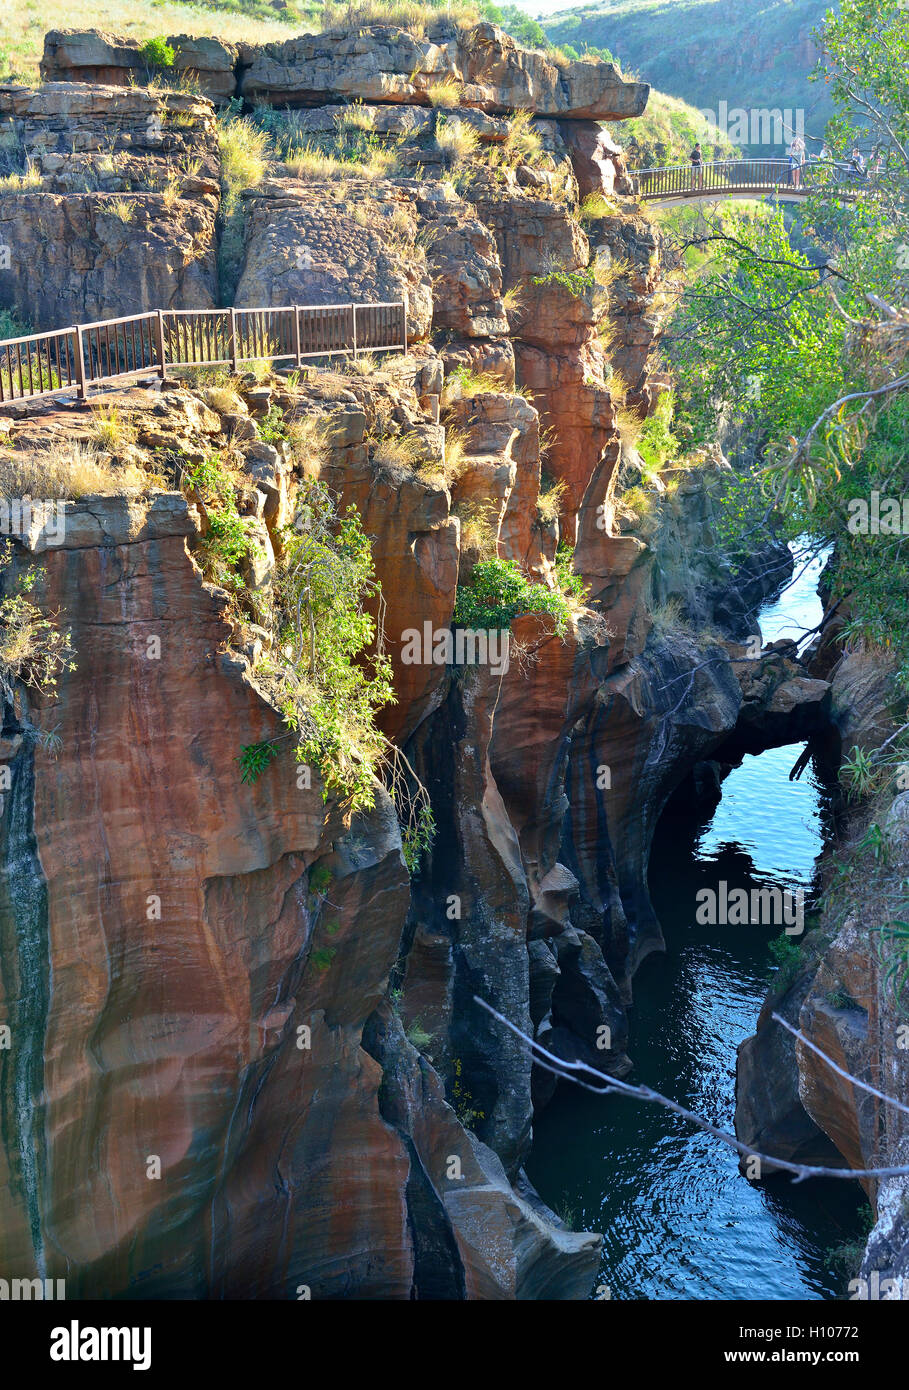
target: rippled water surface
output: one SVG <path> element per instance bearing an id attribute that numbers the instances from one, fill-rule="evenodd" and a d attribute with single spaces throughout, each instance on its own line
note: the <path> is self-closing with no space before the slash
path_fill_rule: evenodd
<path id="1" fill-rule="evenodd" d="M 605 1235 L 601 1280 L 609 1285 L 612 1299 L 812 1299 L 842 1297 L 847 1276 L 828 1265 L 830 1248 L 859 1238 L 861 1193 L 853 1183 L 809 1181 L 794 1188 L 785 1178 L 757 1187 L 740 1176 L 734 1151 L 663 1109 L 615 1097 L 602 1100 L 566 1086 L 537 1120 L 529 1174 L 544 1198 L 578 1229 L 594 1229 Z M 722 802 L 707 825 L 664 820 L 658 832 L 651 863 L 651 894 L 666 937 L 668 954 L 650 957 L 636 974 L 629 1049 L 636 1068 L 630 1079 L 650 1085 L 728 1130 L 732 1130 L 736 1047 L 753 1029 L 775 967 L 768 946 L 775 929 L 697 926 L 696 891 L 724 879 L 731 886 L 811 887 L 826 816 L 825 797 L 811 767 L 793 784 L 787 776 L 801 749 L 795 745 L 749 758 L 724 781 Z M 811 627 L 820 618 L 816 565 L 761 614 L 764 640 L 797 635 L 797 626 Z"/>

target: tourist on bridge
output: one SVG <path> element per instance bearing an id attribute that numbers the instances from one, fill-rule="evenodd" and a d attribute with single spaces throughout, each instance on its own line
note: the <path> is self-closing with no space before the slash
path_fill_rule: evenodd
<path id="1" fill-rule="evenodd" d="M 805 161 L 805 143 L 801 136 L 796 136 L 791 143 L 788 153 L 789 167 L 789 184 L 796 188 L 800 188 L 801 172 L 802 165 Z"/>
<path id="2" fill-rule="evenodd" d="M 693 178 L 693 186 L 697 188 L 703 188 L 703 155 L 701 143 L 697 142 L 690 155 L 690 162 L 692 166 Z"/>

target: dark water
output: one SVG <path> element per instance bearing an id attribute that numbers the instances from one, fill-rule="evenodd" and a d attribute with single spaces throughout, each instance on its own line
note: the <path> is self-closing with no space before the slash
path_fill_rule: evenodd
<path id="1" fill-rule="evenodd" d="M 795 1187 L 785 1178 L 754 1186 L 739 1174 L 735 1152 L 663 1109 L 613 1096 L 602 1100 L 565 1085 L 538 1119 L 529 1174 L 544 1199 L 577 1229 L 594 1229 L 605 1235 L 601 1278 L 615 1299 L 815 1299 L 843 1297 L 849 1275 L 827 1265 L 831 1248 L 860 1238 L 863 1198 L 857 1183 L 813 1180 Z M 646 1083 L 722 1127 L 733 1130 L 735 1048 L 753 1029 L 775 967 L 768 945 L 778 928 L 695 925 L 696 891 L 724 879 L 731 886 L 810 889 L 829 814 L 825 792 L 811 765 L 798 783 L 787 776 L 802 747 L 795 745 L 750 757 L 725 780 L 721 805 L 706 825 L 665 817 L 658 831 L 651 862 L 651 892 L 669 950 L 646 961 L 635 978 L 629 1050 L 636 1067 L 629 1080 Z M 761 614 L 764 640 L 797 635 L 793 624 L 813 625 L 820 617 L 815 566 Z"/>

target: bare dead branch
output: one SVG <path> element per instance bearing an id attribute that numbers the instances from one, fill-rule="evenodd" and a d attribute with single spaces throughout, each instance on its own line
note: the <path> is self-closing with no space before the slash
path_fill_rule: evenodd
<path id="1" fill-rule="evenodd" d="M 909 1175 L 909 1165 L 866 1169 L 839 1168 L 799 1164 L 761 1152 L 662 1094 L 646 1086 L 634 1086 L 615 1077 L 602 1073 L 582 1062 L 568 1062 L 549 1052 L 477 995 L 473 1000 L 507 1029 L 527 1044 L 535 1062 L 545 1070 L 564 1080 L 568 1080 L 597 1095 L 615 1093 L 668 1109 L 719 1140 L 743 1156 L 752 1157 L 774 1169 L 791 1173 L 796 1184 L 812 1177 L 827 1177 L 839 1179 L 882 1178 Z M 581 1079 L 581 1073 L 595 1078 L 598 1084 L 594 1085 Z"/>

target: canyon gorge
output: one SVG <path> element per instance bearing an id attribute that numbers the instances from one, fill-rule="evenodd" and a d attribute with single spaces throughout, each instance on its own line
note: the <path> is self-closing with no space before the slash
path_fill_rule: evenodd
<path id="1" fill-rule="evenodd" d="M 878 748 L 895 728 L 889 669 L 834 644 L 836 621 L 809 645 L 760 638 L 759 609 L 793 578 L 792 552 L 768 531 L 737 556 L 721 540 L 718 498 L 730 466 L 720 446 L 671 461 L 647 516 L 627 499 L 644 472 L 634 437 L 671 387 L 659 349 L 681 283 L 679 257 L 636 197 L 619 141 L 622 121 L 644 113 L 650 88 L 603 61 L 556 59 L 523 49 L 492 22 L 464 28 L 440 16 L 419 32 L 381 23 L 263 44 L 168 36 L 185 88 L 155 82 L 139 40 L 85 29 L 48 32 L 39 85 L 0 85 L 0 130 L 28 175 L 0 193 L 0 304 L 39 332 L 162 309 L 404 302 L 407 351 L 209 376 L 179 364 L 77 397 L 54 394 L 0 406 L 0 446 L 13 475 L 46 480 L 48 458 L 102 470 L 108 485 L 58 491 L 62 540 L 39 521 L 8 544 L 2 594 L 26 594 L 68 637 L 72 655 L 52 684 L 7 682 L 1 738 L 0 1045 L 0 1228 L 4 1266 L 28 1278 L 62 1279 L 74 1299 L 583 1300 L 595 1291 L 602 1233 L 572 1228 L 527 1177 L 536 1124 L 557 1097 L 557 1082 L 484 1004 L 564 1061 L 632 1081 L 637 1060 L 629 1035 L 638 969 L 667 946 L 648 874 L 663 813 L 700 813 L 749 756 L 805 743 L 833 770 L 851 747 Z M 896 1002 L 852 906 L 814 920 L 797 967 L 781 974 L 738 1057 L 736 1134 L 766 1154 L 835 1167 L 907 1163 L 906 1119 L 836 1074 L 770 1018 L 775 1009 L 848 1072 L 901 1097 L 908 1081 Z M 395 783 L 373 776 L 367 802 L 353 810 L 313 761 L 300 760 L 269 670 L 277 641 L 266 619 L 294 533 L 317 486 L 360 519 L 379 586 L 365 602 L 394 695 L 376 715 L 382 736 L 430 803 L 434 834 L 412 848 Z M 407 636 L 465 626 L 455 608 L 491 561 L 510 561 L 532 590 L 574 599 L 512 618 L 507 666 L 413 660 Z M 906 1178 L 864 1184 L 875 1214 L 861 1273 L 909 1277 Z M 214 458 L 229 479 L 245 542 L 228 574 L 209 566 L 222 515 L 207 472 Z M 277 136 L 256 176 L 237 180 L 220 132 L 255 115 Z M 284 129 L 305 149 L 345 140 L 371 168 L 296 159 Z M 897 865 L 909 841 L 899 799 L 886 825 Z M 256 777 L 244 776 L 243 750 L 270 749 Z"/>

